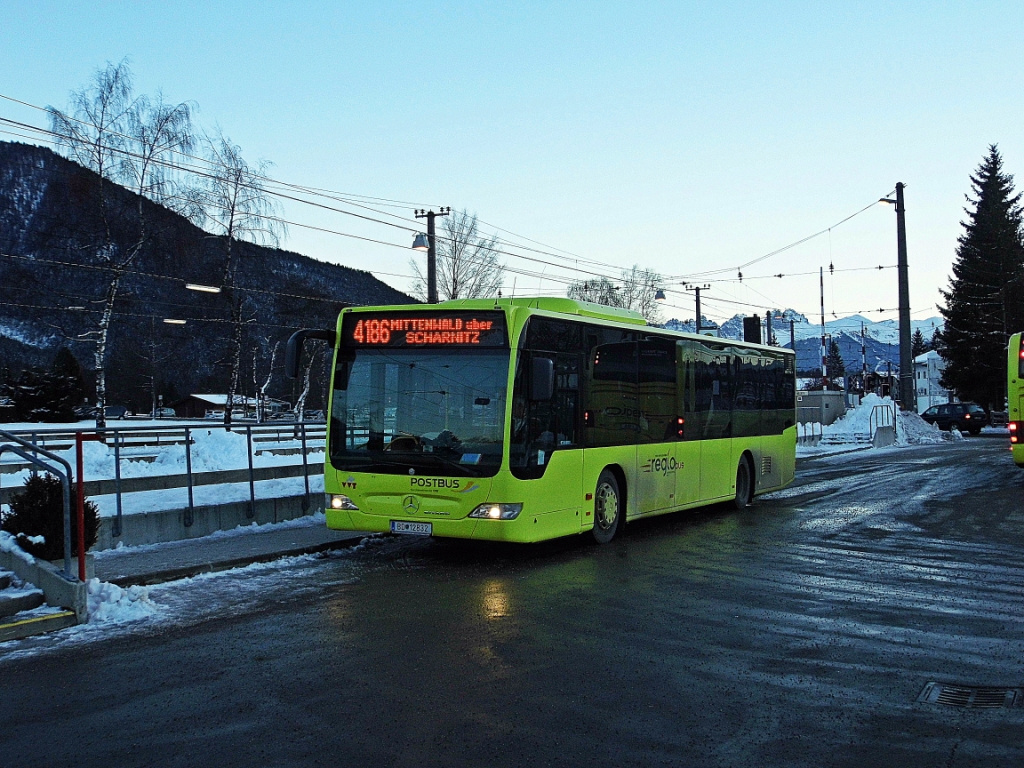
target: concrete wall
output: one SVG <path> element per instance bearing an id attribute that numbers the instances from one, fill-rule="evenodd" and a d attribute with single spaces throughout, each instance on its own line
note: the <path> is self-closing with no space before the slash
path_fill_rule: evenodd
<path id="1" fill-rule="evenodd" d="M 122 516 L 122 534 L 115 538 L 111 536 L 112 527 L 110 518 L 104 518 L 100 527 L 97 544 L 93 547 L 93 551 L 114 548 L 121 542 L 126 546 L 174 541 L 205 536 L 220 530 L 228 530 L 241 526 L 279 522 L 323 511 L 323 494 L 311 493 L 308 508 L 303 509 L 304 496 L 299 496 L 256 500 L 254 514 L 250 517 L 250 502 L 244 501 L 194 507 L 191 525 L 186 525 L 187 509 L 165 510 Z"/>
<path id="2" fill-rule="evenodd" d="M 829 425 L 835 422 L 845 414 L 846 410 L 845 392 L 839 391 L 818 391 L 798 390 L 797 396 L 798 422 L 803 423 L 809 423 L 814 422 Z"/>

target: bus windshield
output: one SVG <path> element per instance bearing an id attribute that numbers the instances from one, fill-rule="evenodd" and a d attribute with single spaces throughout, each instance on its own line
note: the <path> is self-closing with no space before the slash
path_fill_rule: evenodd
<path id="1" fill-rule="evenodd" d="M 509 359 L 508 350 L 458 349 L 362 348 L 339 354 L 335 372 L 330 431 L 330 463 L 339 470 L 402 474 L 423 474 L 453 476 L 493 476 L 500 467 Z"/>

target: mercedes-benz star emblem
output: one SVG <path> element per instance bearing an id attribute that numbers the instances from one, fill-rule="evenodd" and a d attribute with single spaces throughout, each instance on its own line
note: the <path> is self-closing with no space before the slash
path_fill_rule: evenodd
<path id="1" fill-rule="evenodd" d="M 412 495 L 407 495 L 403 501 L 403 509 L 408 513 L 416 513 L 419 509 L 420 503 L 417 497 Z"/>

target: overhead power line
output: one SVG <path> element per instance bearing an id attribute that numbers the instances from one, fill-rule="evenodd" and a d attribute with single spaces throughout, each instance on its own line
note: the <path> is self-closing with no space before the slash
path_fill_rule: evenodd
<path id="1" fill-rule="evenodd" d="M 255 171 L 254 176 L 265 192 L 277 198 L 400 230 L 411 234 L 421 230 L 417 221 L 381 208 L 426 208 L 425 204 L 391 198 L 341 192 L 283 181 Z M 621 267 L 547 245 L 481 220 L 488 227 L 541 247 L 536 248 L 499 237 L 495 248 L 483 247 L 510 259 L 518 259 L 570 274 L 539 273 L 505 264 L 504 269 L 512 274 L 550 281 L 568 286 L 581 279 L 602 278 L 614 283 L 623 281 Z M 871 204 L 843 218 L 831 226 L 736 266 L 685 275 L 662 277 L 663 285 L 683 279 L 729 282 L 795 277 L 811 273 L 798 273 L 743 277 L 742 270 L 814 239 L 849 221 L 877 205 L 877 198 Z M 163 167 L 200 177 L 212 178 L 220 166 L 206 158 L 175 152 L 173 161 L 158 157 L 157 162 Z M 404 250 L 405 245 L 331 228 L 308 224 L 281 217 L 268 217 L 291 226 Z M 0 124 L 15 127 L 19 133 L 8 130 L 3 132 L 25 138 L 43 137 L 52 143 L 59 137 L 51 130 L 0 117 Z M 48 109 L 0 93 L 0 98 L 48 114 Z M 327 200 L 367 212 L 362 214 L 310 198 Z M 736 271 L 740 276 L 734 279 L 712 277 Z M 127 156 L 139 156 L 123 148 L 114 149 Z M 870 268 L 850 268 L 835 271 L 859 271 Z M 89 127 L 88 122 L 65 116 Z M 438 234 L 439 241 L 450 241 L 442 234 Z M 412 275 L 391 275 L 409 279 Z M 756 306 L 745 302 L 736 302 L 745 306 Z"/>

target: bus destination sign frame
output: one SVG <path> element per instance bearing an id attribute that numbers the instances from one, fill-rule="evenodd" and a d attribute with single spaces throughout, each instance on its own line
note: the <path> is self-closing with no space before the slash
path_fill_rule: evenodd
<path id="1" fill-rule="evenodd" d="M 503 312 L 487 311 L 476 312 L 463 310 L 453 311 L 421 312 L 404 310 L 392 312 L 354 312 L 345 314 L 342 324 L 342 345 L 350 347 L 422 348 L 508 348 L 505 316 Z"/>

